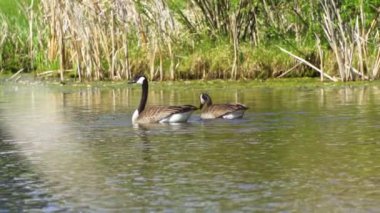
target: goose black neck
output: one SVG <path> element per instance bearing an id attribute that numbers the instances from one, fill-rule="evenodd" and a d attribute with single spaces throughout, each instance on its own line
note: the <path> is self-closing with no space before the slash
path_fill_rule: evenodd
<path id="1" fill-rule="evenodd" d="M 212 105 L 212 101 L 210 97 L 206 103 L 204 103 L 208 106 L 211 106 Z"/>
<path id="2" fill-rule="evenodd" d="M 148 94 L 148 81 L 146 80 L 144 80 L 142 86 L 142 92 L 140 102 L 138 109 L 139 113 L 141 113 L 145 108 L 147 100 Z"/>
<path id="3" fill-rule="evenodd" d="M 199 108 L 202 110 L 204 110 L 210 106 L 212 105 L 212 101 L 210 97 L 210 96 L 207 95 L 205 99 L 203 104 L 201 103 Z"/>
<path id="4" fill-rule="evenodd" d="M 212 105 L 212 101 L 211 97 L 207 95 L 207 100 L 206 98 L 205 105 L 207 106 L 211 106 Z"/>

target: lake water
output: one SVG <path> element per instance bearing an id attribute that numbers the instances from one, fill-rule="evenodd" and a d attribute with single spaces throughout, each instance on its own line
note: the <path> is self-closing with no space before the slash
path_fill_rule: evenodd
<path id="1" fill-rule="evenodd" d="M 154 85 L 149 92 L 149 104 L 191 104 L 199 106 L 199 92 L 208 91 L 215 103 L 238 102 L 246 104 L 249 108 L 243 119 L 228 121 L 224 120 L 202 121 L 196 111 L 187 124 L 134 127 L 131 123 L 131 116 L 139 101 L 141 89 L 138 85 L 115 88 L 92 87 L 78 88 L 40 86 L 0 85 L 0 212 L 41 211 L 122 212 L 147 211 L 182 212 L 380 212 L 380 85 L 375 83 L 355 86 L 326 86 L 314 87 L 288 86 L 272 87 L 230 86 L 226 83 L 209 88 L 187 85 L 173 89 Z"/>

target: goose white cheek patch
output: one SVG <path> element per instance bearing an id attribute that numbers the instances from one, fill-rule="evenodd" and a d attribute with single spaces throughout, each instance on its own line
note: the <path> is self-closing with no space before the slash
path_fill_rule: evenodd
<path id="1" fill-rule="evenodd" d="M 136 83 L 141 84 L 143 84 L 143 82 L 145 79 L 145 77 L 140 77 Z"/>
<path id="2" fill-rule="evenodd" d="M 205 101 L 202 96 L 201 94 L 200 96 L 200 101 L 202 105 L 203 103 L 204 105 Z"/>

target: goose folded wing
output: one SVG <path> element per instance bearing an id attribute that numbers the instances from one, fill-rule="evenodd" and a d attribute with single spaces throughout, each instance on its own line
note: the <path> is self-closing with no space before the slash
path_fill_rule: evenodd
<path id="1" fill-rule="evenodd" d="M 230 113 L 240 110 L 245 110 L 249 109 L 244 105 L 240 104 L 215 104 L 211 106 L 210 105 L 209 111 L 213 113 L 216 118 L 219 118 L 224 116 Z"/>
<path id="2" fill-rule="evenodd" d="M 174 114 L 178 113 L 182 113 L 190 111 L 197 109 L 195 106 L 189 105 L 184 105 L 182 106 L 154 106 L 148 107 L 140 114 L 138 119 L 140 123 L 154 123 L 166 118 Z"/>

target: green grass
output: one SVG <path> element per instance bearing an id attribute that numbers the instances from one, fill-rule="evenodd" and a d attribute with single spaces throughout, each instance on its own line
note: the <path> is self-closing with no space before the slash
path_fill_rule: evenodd
<path id="1" fill-rule="evenodd" d="M 196 34 L 185 31 L 181 32 L 179 39 L 173 39 L 173 53 L 175 57 L 174 65 L 176 70 L 176 79 L 202 79 L 205 73 L 205 79 L 229 79 L 233 65 L 234 55 L 234 50 L 228 35 L 210 36 L 208 31 L 199 30 Z M 34 56 L 30 58 L 28 15 L 19 5 L 29 6 L 31 0 L 0 0 L 0 25 L 5 18 L 8 28 L 8 32 L 2 34 L 8 37 L 4 45 L 0 47 L 0 69 L 7 71 L 16 72 L 22 68 L 29 72 L 34 71 L 59 70 L 59 58 L 47 59 L 47 44 L 51 36 L 48 31 L 41 32 L 42 37 L 37 37 L 34 32 Z M 318 66 L 320 64 L 314 41 L 307 40 L 298 44 L 292 36 L 288 37 L 281 36 L 270 39 L 263 38 L 259 46 L 254 46 L 246 40 L 242 40 L 239 44 L 238 67 L 238 79 L 259 79 L 264 80 L 277 77 L 291 68 L 297 63 L 292 57 L 280 51 L 279 46 L 292 52 Z M 130 67 L 134 73 L 144 72 L 149 75 L 150 70 L 149 51 L 140 44 L 135 34 L 130 33 L 128 39 L 129 57 Z M 305 65 L 301 65 L 289 73 L 285 77 L 316 77 L 320 75 Z M 336 65 L 334 57 L 329 50 L 325 47 L 324 71 L 335 76 Z M 162 52 L 164 79 L 168 79 L 170 70 L 171 62 L 167 48 L 162 45 Z M 100 59 L 100 68 L 96 68 L 107 79 L 110 67 L 106 59 L 107 55 L 102 55 Z M 181 9 L 186 6 L 185 1 L 176 0 L 171 2 Z M 66 62 L 66 69 L 75 70 L 75 61 Z M 156 72 L 160 65 L 158 52 L 154 61 Z M 125 57 L 121 50 L 117 59 L 123 63 Z M 34 7 L 37 8 L 39 0 L 34 0 Z M 68 55 L 69 60 L 75 57 Z M 35 26 L 32 30 L 39 30 Z M 67 80 L 71 76 L 65 76 Z"/>
<path id="2" fill-rule="evenodd" d="M 16 16 L 18 15 L 18 11 L 17 6 L 18 8 L 18 1 L 12 0 L 1 0 L 0 3 L 0 8 L 1 12 L 5 14 L 6 15 L 12 16 Z"/>
<path id="3" fill-rule="evenodd" d="M 29 2 L 29 0 L 0 0 L 0 13 L 4 15 L 8 22 L 12 24 L 16 24 L 20 26 L 28 28 L 27 27 L 27 18 L 24 13 L 20 8 L 21 4 L 24 4 Z"/>
<path id="4" fill-rule="evenodd" d="M 3 28 L 0 37 L 3 41 L 0 47 L 0 68 L 5 70 L 5 72 L 9 71 L 13 72 L 17 72 L 19 69 L 28 67 L 29 62 L 28 55 L 28 48 L 27 44 L 28 34 L 28 21 L 24 11 L 22 10 L 23 6 L 22 5 L 26 6 L 29 0 L 0 0 L 0 23 Z"/>

